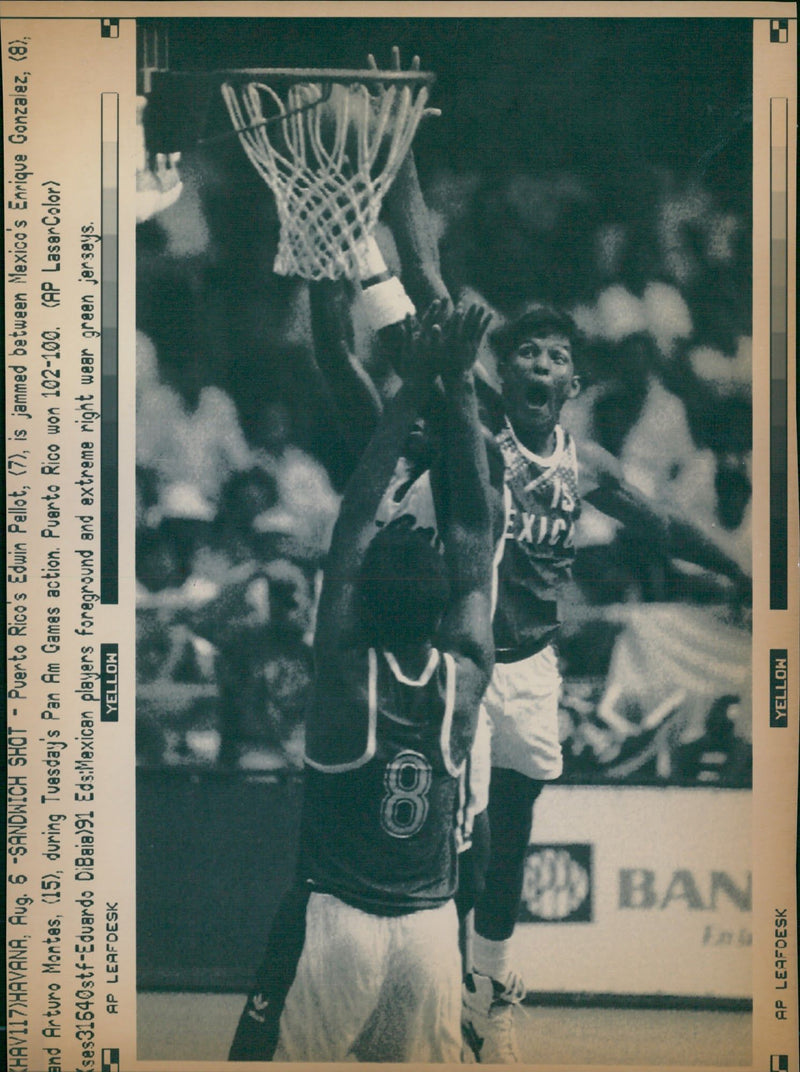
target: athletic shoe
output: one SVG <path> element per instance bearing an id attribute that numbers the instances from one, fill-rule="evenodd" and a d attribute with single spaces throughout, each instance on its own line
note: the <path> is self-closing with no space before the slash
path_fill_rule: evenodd
<path id="1" fill-rule="evenodd" d="M 493 1064 L 514 1063 L 519 1060 L 517 1051 L 513 1019 L 514 1006 L 523 1000 L 527 991 L 523 981 L 517 973 L 510 972 L 503 983 L 474 971 L 466 976 L 462 992 L 462 1035 L 479 1063 Z"/>

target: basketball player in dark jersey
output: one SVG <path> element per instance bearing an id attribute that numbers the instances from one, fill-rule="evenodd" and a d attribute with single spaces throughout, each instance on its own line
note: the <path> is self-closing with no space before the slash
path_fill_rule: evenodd
<path id="1" fill-rule="evenodd" d="M 562 760 L 558 729 L 558 704 L 561 682 L 554 643 L 560 627 L 558 598 L 571 574 L 576 526 L 583 498 L 624 523 L 663 551 L 728 576 L 743 590 L 750 584 L 737 565 L 691 524 L 668 514 L 626 482 L 617 459 L 594 442 L 577 443 L 560 422 L 561 406 L 580 392 L 580 379 L 575 362 L 582 340 L 571 318 L 559 310 L 539 304 L 490 335 L 501 383 L 499 392 L 485 380 L 477 380 L 483 425 L 501 452 L 504 466 L 505 542 L 499 570 L 494 627 L 497 662 L 480 711 L 491 729 L 490 762 L 473 751 L 470 791 L 473 812 L 487 806 L 491 853 L 485 877 L 473 880 L 479 894 L 475 910 L 472 962 L 464 990 L 464 1031 L 477 1059 L 485 1063 L 505 1063 L 516 1060 L 512 1007 L 526 995 L 525 983 L 511 965 L 511 940 L 521 900 L 524 861 L 532 826 L 533 806 L 544 785 L 561 774 Z M 425 472 L 405 490 L 403 504 L 382 504 L 381 510 L 398 513 L 405 508 L 425 526 L 435 510 Z M 472 875 L 475 869 L 470 858 L 462 862 L 462 873 Z"/>
<path id="2" fill-rule="evenodd" d="M 425 534 L 400 520 L 374 535 L 374 515 L 431 380 L 409 379 L 389 406 L 345 493 L 325 573 L 315 637 L 316 681 L 306 729 L 306 773 L 299 868 L 311 891 L 306 909 L 304 946 L 281 1015 L 275 1060 L 459 1061 L 460 1057 L 461 971 L 454 900 L 457 878 L 455 827 L 463 785 L 462 772 L 493 661 L 490 602 L 492 553 L 486 455 L 470 368 L 486 321 L 478 309 L 439 324 L 428 321 L 430 340 L 445 386 L 444 444 L 449 504 L 442 557 Z"/>

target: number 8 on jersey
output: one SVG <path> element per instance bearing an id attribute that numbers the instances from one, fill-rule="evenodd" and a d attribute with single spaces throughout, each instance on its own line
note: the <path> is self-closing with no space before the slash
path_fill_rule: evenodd
<path id="1" fill-rule="evenodd" d="M 432 766 L 425 756 L 412 750 L 400 751 L 386 766 L 384 774 L 384 785 L 386 790 L 381 803 L 381 827 L 391 836 L 398 838 L 408 838 L 417 833 L 423 826 L 429 811 L 428 793 L 432 782 Z"/>

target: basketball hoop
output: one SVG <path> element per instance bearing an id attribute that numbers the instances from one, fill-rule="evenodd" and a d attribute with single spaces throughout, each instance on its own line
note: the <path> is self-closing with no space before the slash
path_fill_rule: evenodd
<path id="1" fill-rule="evenodd" d="M 368 250 L 383 200 L 410 147 L 426 105 L 433 75 L 417 71 L 356 71 L 275 69 L 241 74 L 258 75 L 258 80 L 225 81 L 220 88 L 236 133 L 251 162 L 275 196 L 280 225 L 280 239 L 274 267 L 277 274 L 299 276 L 308 280 L 347 278 L 362 279 L 370 274 Z"/>

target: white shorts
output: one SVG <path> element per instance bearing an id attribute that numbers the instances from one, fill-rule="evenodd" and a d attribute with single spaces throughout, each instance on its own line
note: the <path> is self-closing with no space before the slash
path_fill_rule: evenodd
<path id="1" fill-rule="evenodd" d="M 477 733 L 472 754 L 470 780 L 470 798 L 474 805 L 474 814 L 478 814 L 488 804 L 490 766 L 513 769 L 534 780 L 551 780 L 559 777 L 563 768 L 562 750 L 559 738 L 558 707 L 561 685 L 556 653 L 549 644 L 541 651 L 521 661 L 512 663 L 496 663 L 483 700 L 481 716 L 487 718 L 491 733 L 490 745 Z"/>
<path id="2" fill-rule="evenodd" d="M 273 1061 L 336 1062 L 461 1062 L 461 970 L 456 909 L 452 900 L 437 908 L 393 917 L 376 916 L 350 906 L 329 894 L 311 893 L 307 910 L 305 943 L 281 1017 L 279 1039 Z"/>

